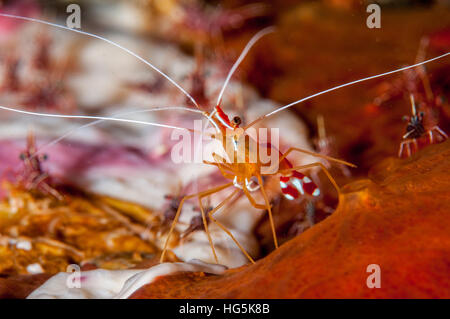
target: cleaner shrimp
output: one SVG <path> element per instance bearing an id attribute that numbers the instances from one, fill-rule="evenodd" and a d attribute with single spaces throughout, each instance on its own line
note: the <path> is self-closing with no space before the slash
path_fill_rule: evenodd
<path id="1" fill-rule="evenodd" d="M 28 191 L 37 191 L 42 193 L 51 195 L 59 200 L 63 200 L 62 196 L 56 189 L 52 187 L 51 179 L 48 173 L 46 173 L 42 167 L 42 161 L 47 160 L 47 155 L 38 156 L 34 156 L 37 150 L 34 135 L 29 132 L 27 139 L 27 144 L 26 149 L 20 154 L 20 158 L 23 162 L 23 169 L 17 180 L 21 186 Z"/>
<path id="2" fill-rule="evenodd" d="M 448 136 L 433 120 L 424 121 L 425 112 L 423 111 L 418 112 L 416 102 L 413 94 L 410 94 L 411 108 L 412 116 L 405 116 L 404 119 L 408 121 L 405 133 L 402 138 L 404 140 L 400 143 L 398 155 L 400 158 L 404 157 L 408 157 L 419 150 L 419 145 L 418 140 L 426 135 L 428 136 L 428 143 L 430 144 L 447 140 Z M 427 113 L 428 118 L 432 116 Z M 411 147 L 413 145 L 413 150 Z"/>
<path id="3" fill-rule="evenodd" d="M 171 78 L 149 62 L 135 53 L 110 40 L 97 35 L 37 19 L 0 13 L 1 17 L 11 18 L 40 23 L 78 33 L 104 41 L 132 55 L 158 73 L 180 90 L 193 104 L 197 109 L 179 107 L 178 109 L 187 110 L 199 113 L 207 120 L 207 125 L 212 124 L 215 133 L 209 135 L 221 144 L 224 152 L 224 157 L 213 152 L 214 161 L 203 161 L 204 164 L 215 166 L 229 182 L 197 193 L 184 196 L 181 200 L 167 236 L 160 259 L 163 263 L 168 249 L 168 244 L 185 202 L 190 199 L 197 199 L 200 209 L 204 226 L 212 252 L 218 264 L 218 260 L 208 228 L 207 215 L 211 223 L 217 224 L 235 243 L 246 257 L 254 264 L 253 259 L 240 244 L 226 227 L 216 220 L 213 214 L 223 207 L 238 193 L 245 195 L 251 205 L 258 209 L 267 210 L 269 217 L 275 247 L 278 248 L 277 237 L 273 221 L 271 207 L 268 195 L 264 186 L 264 177 L 279 176 L 280 190 L 286 198 L 292 200 L 305 195 L 316 196 L 320 195 L 320 190 L 309 177 L 299 171 L 316 167 L 322 169 L 339 194 L 341 190 L 323 163 L 319 162 L 298 166 L 292 164 L 287 158 L 290 153 L 298 152 L 355 168 L 353 164 L 321 154 L 294 147 L 290 147 L 287 151 L 283 152 L 273 145 L 272 140 L 263 143 L 258 135 L 251 137 L 249 129 L 261 121 L 293 106 L 316 97 L 339 89 L 366 81 L 414 68 L 448 56 L 450 51 L 441 55 L 421 62 L 394 70 L 356 80 L 333 87 L 308 96 L 276 109 L 255 119 L 244 126 L 239 116 L 230 119 L 220 106 L 226 88 L 233 74 L 254 44 L 262 37 L 275 31 L 272 27 L 263 29 L 251 38 L 232 67 L 227 76 L 217 99 L 217 103 L 210 112 L 201 110 L 194 98 Z M 194 132 L 192 129 L 157 123 L 122 118 L 118 116 L 107 117 L 103 116 L 68 115 L 41 113 L 25 111 L 15 108 L 0 106 L 0 109 L 34 116 L 55 117 L 73 119 L 90 119 L 95 121 L 83 126 L 93 125 L 103 121 L 116 121 L 169 128 Z M 234 191 L 219 204 L 206 214 L 202 204 L 202 200 L 222 191 L 233 187 Z M 258 155 L 257 151 L 263 149 L 267 155 L 274 153 L 280 155 L 275 162 L 264 162 Z M 265 203 L 257 203 L 252 193 L 260 190 Z M 177 107 L 165 107 L 158 110 L 173 110 Z M 154 110 L 150 109 L 137 111 L 141 112 Z"/>

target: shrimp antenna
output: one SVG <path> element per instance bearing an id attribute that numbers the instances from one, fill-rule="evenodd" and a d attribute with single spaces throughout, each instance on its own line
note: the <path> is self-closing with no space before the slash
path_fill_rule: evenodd
<path id="1" fill-rule="evenodd" d="M 161 75 L 188 97 L 191 102 L 198 108 L 199 108 L 198 104 L 192 96 L 184 89 L 171 78 L 166 74 L 151 63 L 132 51 L 128 49 L 113 41 L 98 35 L 75 29 L 53 23 L 47 21 L 41 20 L 35 18 L 19 16 L 5 13 L 0 13 L 0 16 L 10 18 L 22 20 L 39 23 L 51 26 L 58 28 L 67 30 L 101 40 L 110 44 L 122 50 L 136 58 L 148 66 Z"/>
<path id="2" fill-rule="evenodd" d="M 268 27 L 266 28 L 261 30 L 252 37 L 247 44 L 234 64 L 230 70 L 223 85 L 221 90 L 217 99 L 217 104 L 215 105 L 219 105 L 220 103 L 226 88 L 232 76 L 249 51 L 256 42 L 261 38 L 266 35 L 275 31 L 275 27 Z"/>
<path id="3" fill-rule="evenodd" d="M 418 70 L 419 75 L 426 94 L 427 99 L 430 101 L 434 99 L 434 95 L 430 85 L 430 83 L 425 66 L 421 66 Z M 416 58 L 416 63 L 425 60 L 426 54 L 426 50 L 429 45 L 429 38 L 425 36 L 421 38 L 419 47 Z"/>
<path id="4" fill-rule="evenodd" d="M 34 153 L 32 157 L 34 157 L 45 151 L 47 149 L 80 130 L 89 127 L 99 124 L 107 120 L 104 119 L 99 119 L 89 123 L 76 127 L 68 131 L 61 136 L 49 142 L 40 148 Z M 185 107 L 175 106 L 169 107 L 161 107 L 145 109 L 136 110 L 127 112 L 120 113 L 112 115 L 112 117 L 126 116 L 134 114 L 150 112 L 168 110 L 181 110 L 188 111 L 196 113 L 203 113 L 202 111 L 189 108 Z"/>
<path id="5" fill-rule="evenodd" d="M 402 71 L 420 66 L 425 64 L 445 57 L 450 55 L 450 51 L 446 53 L 441 55 L 418 63 L 387 72 L 371 76 L 357 80 L 340 85 L 319 92 L 296 101 L 279 108 L 258 118 L 246 126 L 245 129 L 249 128 L 258 122 L 266 118 L 284 110 L 290 107 L 298 104 L 305 101 L 313 98 L 336 90 L 342 88 L 366 81 Z"/>
<path id="6" fill-rule="evenodd" d="M 417 112 L 416 107 L 414 96 L 413 94 L 410 94 L 411 107 L 412 115 L 415 116 L 416 116 Z"/>
<path id="7" fill-rule="evenodd" d="M 317 118 L 318 131 L 319 139 L 323 140 L 326 139 L 326 131 L 324 119 L 323 115 L 319 114 Z"/>
<path id="8" fill-rule="evenodd" d="M 191 130 L 187 128 L 157 123 L 137 120 L 126 119 L 113 117 L 99 116 L 75 115 L 67 115 L 47 113 L 41 113 L 22 110 L 3 106 L 0 105 L 0 109 L 17 113 L 28 115 L 38 116 L 43 117 L 57 118 L 80 119 L 89 119 L 107 121 L 111 121 L 122 122 L 152 126 L 175 129 L 191 131 Z"/>

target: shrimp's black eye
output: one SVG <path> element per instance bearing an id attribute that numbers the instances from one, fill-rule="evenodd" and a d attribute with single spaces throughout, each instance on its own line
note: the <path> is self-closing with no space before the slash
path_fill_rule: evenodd
<path id="1" fill-rule="evenodd" d="M 241 123 L 242 122 L 240 117 L 236 116 L 232 119 L 234 125 L 239 126 Z"/>
<path id="2" fill-rule="evenodd" d="M 48 155 L 46 154 L 45 153 L 42 157 L 42 158 L 44 161 L 48 160 Z"/>
<path id="3" fill-rule="evenodd" d="M 25 154 L 24 153 L 20 153 L 19 157 L 20 159 L 20 160 L 24 161 L 25 159 Z"/>

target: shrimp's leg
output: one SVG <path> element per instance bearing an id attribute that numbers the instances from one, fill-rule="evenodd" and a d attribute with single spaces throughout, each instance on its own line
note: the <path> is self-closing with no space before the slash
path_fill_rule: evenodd
<path id="1" fill-rule="evenodd" d="M 208 213 L 209 218 L 221 228 L 235 243 L 246 257 L 253 263 L 255 263 L 255 262 L 252 257 L 251 257 L 228 229 L 213 217 L 213 215 L 216 211 L 222 207 L 236 194 L 241 190 L 237 189 L 236 190 L 221 202 L 221 203 Z"/>
<path id="2" fill-rule="evenodd" d="M 294 171 L 298 170 L 305 169 L 318 166 L 321 167 L 324 172 L 327 176 L 330 181 L 336 189 L 339 195 L 341 194 L 340 189 L 338 185 L 326 167 L 320 162 L 317 162 L 309 164 L 306 165 L 298 166 L 287 169 L 281 170 L 280 173 L 286 173 L 290 171 Z"/>
<path id="3" fill-rule="evenodd" d="M 233 185 L 233 183 L 231 182 L 214 188 L 210 190 L 203 191 L 198 193 L 184 196 L 180 202 L 174 219 L 171 225 L 168 236 L 167 237 L 164 246 L 160 259 L 160 263 L 164 262 L 165 252 L 166 254 L 168 244 L 172 233 L 177 222 L 183 206 L 184 202 L 188 199 L 199 196 L 205 196 L 210 195 L 216 193 Z"/>
<path id="4" fill-rule="evenodd" d="M 419 147 L 418 144 L 417 139 L 413 139 L 414 151 L 414 152 L 418 152 L 419 151 Z"/>
<path id="5" fill-rule="evenodd" d="M 221 156 L 214 152 L 212 154 L 213 158 L 217 161 L 216 162 L 224 164 L 227 164 L 228 163 L 225 158 Z"/>
<path id="6" fill-rule="evenodd" d="M 276 250 L 278 247 L 278 243 L 272 214 L 271 206 L 263 184 L 262 178 L 260 174 L 257 174 L 258 183 L 259 183 L 261 190 L 261 192 L 264 198 L 266 206 L 266 208 L 268 211 L 270 224 L 271 224 L 272 233 L 275 246 Z"/>
<path id="7" fill-rule="evenodd" d="M 213 165 L 219 167 L 219 166 L 225 168 L 230 171 L 233 172 L 232 168 L 229 164 L 225 163 L 219 163 L 203 160 L 203 163 L 209 165 Z"/>
<path id="8" fill-rule="evenodd" d="M 438 131 L 438 133 L 439 133 L 446 139 L 448 139 L 448 135 L 438 126 L 436 126 L 431 129 Z"/>
<path id="9" fill-rule="evenodd" d="M 213 242 L 209 231 L 208 224 L 206 218 L 205 212 L 202 203 L 202 197 L 200 196 L 198 196 L 198 200 L 204 226 L 205 231 L 207 235 L 212 251 L 215 261 L 218 265 L 218 259 L 215 250 Z"/>
<path id="10" fill-rule="evenodd" d="M 32 176 L 32 178 L 30 178 L 32 181 L 30 187 L 32 188 L 36 188 L 38 184 L 39 184 L 49 177 L 50 176 L 46 173 L 42 173 L 42 174 L 36 172 L 30 176 Z"/>
<path id="11" fill-rule="evenodd" d="M 352 167 L 356 167 L 357 166 L 353 164 L 342 160 L 331 157 L 321 154 L 314 152 L 313 152 L 299 148 L 296 148 L 292 147 L 288 149 L 279 160 L 280 163 L 289 153 L 295 151 L 307 154 L 312 156 L 317 157 L 323 158 L 328 160 Z"/>
<path id="12" fill-rule="evenodd" d="M 245 184 L 244 184 L 242 189 L 244 193 L 248 199 L 251 205 L 256 208 L 259 209 L 265 209 L 267 208 L 266 205 L 256 203 L 256 201 L 248 190 Z"/>
<path id="13" fill-rule="evenodd" d="M 220 163 L 216 163 L 207 161 L 203 161 L 204 164 L 216 166 L 221 172 L 224 177 L 228 179 L 233 179 L 234 177 L 233 172 L 230 167 L 225 164 Z"/>
<path id="14" fill-rule="evenodd" d="M 444 140 L 447 139 L 448 139 L 448 135 L 438 126 L 433 126 L 429 131 L 430 143 L 433 143 L 433 132 L 436 131 Z"/>
<path id="15" fill-rule="evenodd" d="M 399 151 L 398 153 L 398 157 L 401 158 L 403 153 L 404 145 L 404 141 L 400 143 Z"/>
<path id="16" fill-rule="evenodd" d="M 46 192 L 54 196 L 57 200 L 62 201 L 64 198 L 58 191 L 46 183 L 44 182 L 41 186 L 45 192 Z"/>

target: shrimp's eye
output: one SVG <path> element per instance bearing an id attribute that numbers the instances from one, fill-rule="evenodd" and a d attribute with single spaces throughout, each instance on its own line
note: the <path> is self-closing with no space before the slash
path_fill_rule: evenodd
<path id="1" fill-rule="evenodd" d="M 45 153 L 42 157 L 42 158 L 44 161 L 48 160 L 48 155 L 46 154 Z"/>
<path id="2" fill-rule="evenodd" d="M 19 157 L 20 159 L 20 160 L 24 161 L 25 159 L 25 154 L 24 153 L 20 153 Z"/>
<path id="3" fill-rule="evenodd" d="M 241 123 L 242 122 L 240 117 L 236 116 L 232 119 L 234 125 L 237 126 L 239 126 Z"/>

